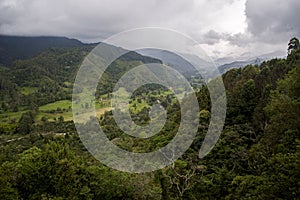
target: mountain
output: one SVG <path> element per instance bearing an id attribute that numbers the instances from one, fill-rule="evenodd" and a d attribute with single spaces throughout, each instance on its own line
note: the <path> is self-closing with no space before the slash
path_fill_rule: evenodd
<path id="1" fill-rule="evenodd" d="M 144 50 L 140 50 L 137 52 L 145 56 L 149 56 L 160 60 L 165 64 L 171 67 L 176 70 L 180 73 L 186 76 L 188 76 L 195 75 L 195 71 L 196 73 L 197 71 L 193 65 L 197 65 L 197 67 L 204 68 L 210 64 L 206 61 L 202 59 L 195 56 L 187 55 L 183 55 L 186 57 L 191 61 L 194 63 L 192 63 L 188 62 L 188 61 L 179 55 L 175 53 L 169 51 L 156 49 L 142 49 Z"/>
<path id="2" fill-rule="evenodd" d="M 233 62 L 237 59 L 233 57 L 220 57 L 222 58 L 217 58 L 213 59 L 216 66 L 219 66 Z"/>
<path id="3" fill-rule="evenodd" d="M 32 37 L 14 36 L 10 36 L 0 35 L 0 64 L 8 67 L 12 65 L 15 60 L 20 60 L 32 58 L 32 57 L 37 55 L 47 49 L 52 48 L 61 48 L 80 47 L 88 45 L 83 43 L 78 40 L 74 39 L 70 39 L 66 37 L 53 37 L 48 36 Z"/>
<path id="4" fill-rule="evenodd" d="M 270 53 L 259 55 L 260 56 L 255 56 L 263 60 L 270 60 L 276 58 L 286 58 L 286 52 L 282 51 L 275 51 Z"/>
<path id="5" fill-rule="evenodd" d="M 219 66 L 218 68 L 221 74 L 222 74 L 230 70 L 230 69 L 237 68 L 242 68 L 246 66 L 251 64 L 254 65 L 258 65 L 262 63 L 264 61 L 259 58 L 255 58 L 257 59 L 242 61 L 237 61 L 230 63 Z"/>
<path id="6" fill-rule="evenodd" d="M 188 58 L 191 63 L 179 55 L 175 53 L 164 50 L 152 49 L 144 49 L 137 52 L 143 55 L 148 56 L 159 59 L 165 64 L 173 68 L 188 78 L 189 77 L 195 75 L 196 70 L 195 70 L 194 66 L 197 66 L 201 73 L 201 77 L 211 78 L 217 76 L 219 74 L 215 68 L 214 64 L 212 62 L 206 61 L 196 56 L 185 54 L 184 55 L 185 58 Z M 219 72 L 222 74 L 229 70 L 233 68 L 241 68 L 251 64 L 254 65 L 260 65 L 264 61 L 270 60 L 274 58 L 285 58 L 285 52 L 281 51 L 276 51 L 274 52 L 260 55 L 255 57 L 251 57 L 252 55 L 248 54 L 244 54 L 238 59 L 231 57 L 227 57 L 221 58 L 214 60 L 215 63 L 218 68 Z"/>
<path id="7" fill-rule="evenodd" d="M 132 60 L 140 61 L 146 64 L 147 63 L 162 63 L 162 61 L 161 60 L 150 56 L 142 55 L 134 51 L 128 51 L 128 52 L 121 56 L 119 59 L 123 61 L 134 61 Z"/>
<path id="8" fill-rule="evenodd" d="M 213 59 L 216 66 L 220 66 L 226 64 L 232 63 L 236 61 L 242 61 L 253 60 L 257 58 L 261 59 L 262 60 L 270 60 L 274 58 L 285 58 L 286 56 L 286 52 L 282 51 L 275 51 L 273 52 L 272 52 L 264 54 L 256 54 L 249 52 L 244 53 L 237 57 L 227 56 L 229 57 L 213 58 Z"/>
<path id="9" fill-rule="evenodd" d="M 235 61 L 228 63 L 219 65 L 218 70 L 219 68 L 220 73 L 222 74 L 229 70 L 233 68 L 242 68 L 248 65 L 260 65 L 262 62 L 273 59 L 274 58 L 283 58 L 285 57 L 285 53 L 281 51 L 277 51 L 270 53 L 261 55 L 243 60 L 243 57 L 241 57 L 239 61 Z M 215 62 L 218 64 L 222 63 L 220 62 L 222 61 L 226 61 L 230 60 L 230 58 L 226 59 L 227 58 L 223 58 L 221 59 L 217 59 Z"/>
<path id="10" fill-rule="evenodd" d="M 0 100 L 5 99 L 9 102 L 13 102 L 13 104 L 7 104 L 7 108 L 12 110 L 13 107 L 17 107 L 23 105 L 37 105 L 39 106 L 59 100 L 71 99 L 73 83 L 79 68 L 87 55 L 95 48 L 96 44 L 84 44 L 77 40 L 56 37 L 1 37 L 2 51 L 0 59 L 0 63 L 11 64 L 9 65 L 0 66 Z M 107 48 L 101 50 L 108 54 L 116 56 L 116 60 L 109 66 L 103 75 L 101 85 L 99 85 L 99 93 L 104 94 L 110 92 L 117 81 L 125 72 L 139 65 L 147 63 L 162 63 L 157 59 L 140 55 L 138 53 L 110 45 L 103 45 Z M 119 53 L 125 53 L 118 58 Z M 28 52 L 26 52 L 26 44 L 28 47 Z M 7 54 L 9 59 L 5 59 Z M 27 93 L 28 88 L 31 92 Z M 26 95 L 23 94 L 25 90 Z M 8 38 L 8 40 L 3 39 Z"/>

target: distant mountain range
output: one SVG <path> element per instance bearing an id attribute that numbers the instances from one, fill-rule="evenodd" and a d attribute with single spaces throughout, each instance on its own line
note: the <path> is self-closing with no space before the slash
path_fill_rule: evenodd
<path id="1" fill-rule="evenodd" d="M 218 65 L 218 68 L 221 74 L 222 74 L 229 70 L 233 68 L 241 68 L 251 64 L 254 65 L 259 65 L 264 61 L 270 60 L 274 58 L 284 58 L 286 57 L 286 53 L 282 51 L 276 51 L 271 53 L 260 55 L 255 57 L 249 58 L 242 57 L 238 59 L 240 61 L 233 61 L 231 62 L 229 61 L 233 59 L 231 58 L 223 58 L 215 60 L 216 65 Z"/>
<path id="2" fill-rule="evenodd" d="M 251 64 L 254 65 L 259 65 L 265 60 L 263 60 L 259 58 L 255 58 L 257 59 L 242 61 L 237 61 L 230 63 L 219 66 L 218 68 L 221 74 L 222 74 L 231 69 L 236 68 L 242 68 L 246 66 Z"/>
<path id="3" fill-rule="evenodd" d="M 187 78 L 193 77 L 204 78 L 212 77 L 213 75 L 209 74 L 212 68 L 214 67 L 212 62 L 207 61 L 197 56 L 189 54 L 181 54 L 176 52 L 172 52 L 164 50 L 156 49 L 142 49 L 144 50 L 139 50 L 138 53 L 142 54 L 142 55 L 151 57 L 156 58 L 162 61 L 164 64 L 169 66 L 176 70 Z"/>
<path id="4" fill-rule="evenodd" d="M 75 39 L 70 39 L 66 37 L 55 37 L 49 36 L 33 37 L 11 36 L 0 35 L 0 66 L 10 67 L 15 60 L 23 60 L 31 58 L 50 48 L 63 48 L 84 47 L 88 47 L 91 49 L 99 43 L 87 44 Z M 151 56 L 155 61 L 159 60 L 163 63 L 172 67 L 179 72 L 187 76 L 193 75 L 196 71 L 193 65 L 197 65 L 197 67 L 201 69 L 201 74 L 210 73 L 212 65 L 213 64 L 200 58 L 196 58 L 186 55 L 195 63 L 191 63 L 175 53 L 163 50 L 151 49 L 144 49 L 136 52 L 132 52 L 123 57 L 123 60 L 139 60 L 145 63 L 149 62 Z M 279 51 L 250 58 L 248 54 L 237 59 L 229 58 L 231 57 L 215 59 L 214 61 L 220 72 L 223 73 L 233 68 L 240 68 L 250 64 L 257 65 L 261 64 L 264 61 L 274 58 L 283 58 L 286 53 Z M 213 73 L 208 77 L 213 77 L 214 71 Z"/>
<path id="5" fill-rule="evenodd" d="M 185 75 L 193 75 L 196 71 L 193 65 L 196 65 L 203 75 L 206 74 L 207 77 L 213 77 L 219 74 L 214 69 L 213 63 L 209 62 L 197 57 L 190 55 L 185 55 L 185 57 L 188 57 L 193 63 L 188 62 L 183 58 L 175 53 L 163 50 L 151 49 L 144 49 L 137 52 L 143 55 L 148 56 L 159 59 L 165 64 L 171 66 L 179 72 Z M 251 64 L 254 65 L 260 65 L 264 61 L 269 60 L 275 58 L 281 58 L 285 57 L 286 53 L 281 51 L 277 51 L 267 54 L 260 55 L 256 57 L 248 58 L 246 57 L 250 55 L 244 55 L 238 59 L 230 58 L 219 58 L 214 61 L 220 73 L 222 74 L 229 70 L 233 68 L 241 68 Z"/>
<path id="6" fill-rule="evenodd" d="M 142 54 L 142 55 L 151 57 L 156 58 L 160 60 L 165 64 L 172 67 L 176 70 L 182 74 L 191 73 L 196 71 L 196 70 L 193 66 L 193 65 L 183 58 L 175 53 L 164 50 L 154 49 L 142 49 L 144 50 L 139 50 L 138 53 Z"/>

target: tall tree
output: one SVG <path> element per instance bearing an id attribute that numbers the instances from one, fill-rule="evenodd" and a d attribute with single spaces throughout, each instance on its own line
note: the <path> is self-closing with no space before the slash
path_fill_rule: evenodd
<path id="1" fill-rule="evenodd" d="M 299 39 L 295 37 L 291 39 L 288 44 L 288 54 L 292 54 L 290 53 L 293 52 L 295 50 L 299 50 L 300 48 L 300 46 Z"/>

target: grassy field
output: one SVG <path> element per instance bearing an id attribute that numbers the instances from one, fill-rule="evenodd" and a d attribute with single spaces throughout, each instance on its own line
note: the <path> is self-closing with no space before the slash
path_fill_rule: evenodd
<path id="1" fill-rule="evenodd" d="M 40 105 L 38 112 L 35 117 L 35 123 L 41 123 L 42 117 L 46 117 L 50 122 L 57 120 L 61 115 L 65 121 L 69 121 L 73 120 L 72 105 L 72 101 L 68 100 L 63 100 L 41 106 Z M 24 110 L 17 112 L 9 112 L 0 114 L 0 123 L 5 124 L 13 123 L 17 123 L 21 117 L 23 113 L 28 112 L 25 107 Z M 107 99 L 108 95 L 104 95 L 101 97 L 106 99 L 104 100 L 95 100 L 95 106 L 97 117 L 99 117 L 107 111 L 111 110 L 111 100 Z M 136 113 L 141 112 L 144 107 L 151 108 L 144 99 L 141 99 L 140 102 L 136 99 L 130 103 L 129 107 L 135 115 Z M 38 89 L 33 87 L 22 87 L 22 94 L 28 94 L 33 93 Z M 148 95 L 158 97 L 163 96 L 173 93 L 170 91 L 163 91 L 159 94 L 150 94 Z M 119 88 L 118 94 L 120 97 L 128 95 L 127 91 L 123 88 Z M 78 113 L 84 118 L 89 116 L 83 116 L 86 114 L 82 114 Z M 74 106 L 82 106 L 80 104 Z"/>
<path id="2" fill-rule="evenodd" d="M 41 122 L 42 117 L 46 117 L 50 123 L 51 122 L 52 122 L 56 120 L 61 116 L 64 118 L 64 121 L 71 121 L 73 118 L 72 112 L 70 111 L 66 112 L 60 113 L 49 113 L 39 112 L 35 117 L 35 123 L 41 123 L 42 121 Z"/>
<path id="3" fill-rule="evenodd" d="M 146 102 L 145 98 L 146 99 L 150 97 L 154 97 L 158 99 L 161 97 L 165 97 L 165 96 L 173 94 L 173 92 L 169 90 L 165 91 L 162 91 L 159 93 L 154 94 L 152 93 L 147 94 L 143 93 L 142 96 L 142 98 L 139 103 L 137 99 L 133 100 L 129 105 L 129 109 L 135 114 L 138 114 L 136 113 L 141 112 L 144 107 L 148 108 L 152 107 Z M 177 99 L 174 99 L 174 103 L 176 100 Z"/>
<path id="4" fill-rule="evenodd" d="M 27 95 L 35 93 L 38 89 L 39 88 L 33 87 L 22 87 L 21 89 L 21 93 L 25 95 Z"/>
<path id="5" fill-rule="evenodd" d="M 77 122 L 82 123 L 86 122 L 86 120 L 87 120 L 91 117 L 89 116 L 93 116 L 93 112 L 88 112 L 84 113 L 76 114 L 79 116 Z M 106 112 L 111 110 L 111 107 L 108 107 L 104 108 L 96 109 L 96 115 L 98 118 Z"/>
<path id="6" fill-rule="evenodd" d="M 65 81 L 64 83 L 67 87 L 71 87 L 73 84 L 71 82 Z"/>
<path id="7" fill-rule="evenodd" d="M 59 108 L 67 110 L 72 107 L 72 102 L 69 100 L 60 100 L 62 101 L 57 101 L 53 103 L 47 104 L 39 107 L 39 111 L 44 111 L 57 110 L 57 108 Z"/>
<path id="8" fill-rule="evenodd" d="M 130 105 L 129 103 L 129 108 L 133 113 L 138 114 L 136 113 L 141 112 L 144 107 L 149 108 L 150 108 L 150 104 L 149 106 L 146 101 L 143 99 L 142 98 L 141 103 L 137 102 L 139 101 L 135 99 Z"/>
<path id="9" fill-rule="evenodd" d="M 95 108 L 97 109 L 106 108 L 111 106 L 111 100 L 104 100 L 100 101 L 97 101 L 95 104 Z"/>
<path id="10" fill-rule="evenodd" d="M 42 117 L 46 117 L 48 120 L 48 121 L 52 122 L 56 120 L 61 116 L 63 117 L 65 121 L 69 121 L 72 120 L 72 113 L 71 109 L 72 103 L 70 100 L 63 100 L 59 101 L 55 101 L 57 102 L 47 104 L 39 107 L 39 111 L 35 117 L 35 122 L 37 123 L 41 123 L 41 121 Z M 60 108 L 61 111 L 59 113 L 58 111 L 57 113 L 57 108 Z M 56 112 L 52 113 L 48 112 L 51 111 L 56 111 Z"/>
<path id="11" fill-rule="evenodd" d="M 43 106 L 39 107 L 39 113 L 36 115 L 35 120 L 36 123 L 41 123 L 41 121 L 42 117 L 46 117 L 49 121 L 54 121 L 58 119 L 61 115 L 63 117 L 65 121 L 69 121 L 73 120 L 73 114 L 72 110 L 69 110 L 70 107 L 72 107 L 72 102 L 68 100 L 61 100 L 63 101 L 58 101 L 53 103 L 47 104 Z M 99 117 L 105 113 L 105 111 L 109 111 L 111 109 L 110 106 L 110 100 L 104 100 L 100 102 L 96 102 L 95 106 L 96 110 L 97 117 Z M 61 110 L 65 109 L 65 111 L 52 113 L 46 111 L 57 110 L 58 106 Z M 82 114 L 82 118 L 90 117 L 83 114 Z"/>
<path id="12" fill-rule="evenodd" d="M 25 112 L 27 111 L 20 111 L 18 112 L 13 112 L 1 113 L 0 116 L 0 123 L 6 124 L 10 123 L 14 122 L 12 121 L 18 122 L 21 117 L 21 115 Z"/>
<path id="13" fill-rule="evenodd" d="M 69 109 L 70 106 L 72 106 L 72 102 L 68 100 L 61 100 L 63 101 L 59 101 L 41 106 L 40 105 L 39 110 L 35 117 L 35 123 L 41 123 L 42 121 L 41 122 L 42 117 L 46 117 L 50 123 L 56 120 L 61 116 L 63 117 L 65 121 L 69 121 L 73 120 L 73 115 L 72 110 Z M 1 113 L 0 116 L 0 123 L 2 124 L 17 123 L 21 117 L 23 113 L 30 111 L 28 110 L 22 110 L 24 111 Z M 97 116 L 103 115 L 105 111 L 109 111 L 111 109 L 110 106 L 110 100 L 105 100 L 101 102 L 98 102 L 95 104 Z M 62 109 L 61 110 L 60 112 L 56 112 L 58 107 Z M 52 113 L 48 111 L 52 111 L 54 113 Z M 65 109 L 65 111 L 62 110 Z"/>

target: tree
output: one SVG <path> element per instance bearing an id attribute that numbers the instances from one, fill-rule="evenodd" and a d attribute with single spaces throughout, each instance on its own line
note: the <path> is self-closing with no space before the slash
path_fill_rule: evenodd
<path id="1" fill-rule="evenodd" d="M 291 39 L 288 44 L 288 54 L 291 54 L 293 51 L 298 50 L 300 49 L 300 46 L 298 38 L 295 37 Z"/>
<path id="2" fill-rule="evenodd" d="M 243 122 L 249 121 L 252 119 L 252 115 L 256 105 L 257 104 L 255 83 L 253 79 L 250 79 L 242 85 L 242 86 L 239 97 L 239 101 L 237 102 L 239 107 L 239 111 L 240 115 L 238 117 L 240 122 L 245 123 Z"/>
<path id="3" fill-rule="evenodd" d="M 29 111 L 30 112 L 23 113 L 19 121 L 19 124 L 18 129 L 19 133 L 26 134 L 30 133 L 30 132 L 32 128 L 32 126 L 34 122 L 34 118 L 33 113 Z"/>
<path id="4" fill-rule="evenodd" d="M 58 119 L 58 123 L 61 124 L 64 122 L 64 117 L 62 116 L 61 115 Z"/>

